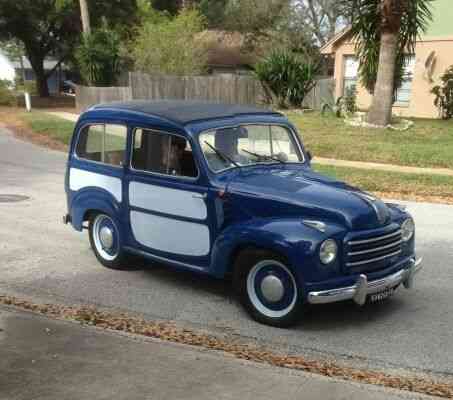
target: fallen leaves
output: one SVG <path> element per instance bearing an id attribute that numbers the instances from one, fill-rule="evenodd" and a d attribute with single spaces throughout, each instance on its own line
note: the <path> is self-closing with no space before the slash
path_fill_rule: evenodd
<path id="1" fill-rule="evenodd" d="M 309 372 L 339 379 L 377 385 L 446 398 L 453 398 L 453 384 L 438 382 L 427 379 L 416 377 L 395 376 L 376 371 L 366 370 L 341 366 L 334 362 L 324 361 L 308 360 L 301 356 L 294 356 L 279 354 L 269 350 L 246 344 L 236 344 L 214 336 L 178 327 L 171 322 L 150 321 L 120 313 L 102 311 L 93 306 L 68 306 L 53 304 L 38 304 L 10 296 L 0 296 L 0 304 L 9 305 L 45 315 L 49 317 L 78 321 L 83 324 L 155 338 L 172 342 L 191 345 L 224 352 L 230 354 L 239 359 Z"/>

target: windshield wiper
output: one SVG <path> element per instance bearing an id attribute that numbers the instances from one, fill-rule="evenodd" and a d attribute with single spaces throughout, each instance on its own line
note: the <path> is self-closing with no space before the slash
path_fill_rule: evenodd
<path id="1" fill-rule="evenodd" d="M 285 162 L 277 157 L 275 157 L 271 155 L 254 153 L 255 152 L 251 152 L 245 149 L 241 149 L 241 151 L 256 157 L 258 159 L 268 159 L 276 161 L 284 164 Z"/>
<path id="2" fill-rule="evenodd" d="M 236 167 L 240 167 L 240 165 L 228 156 L 209 143 L 210 142 L 205 141 L 205 144 L 209 146 L 217 155 L 225 161 L 229 162 L 235 166 Z"/>

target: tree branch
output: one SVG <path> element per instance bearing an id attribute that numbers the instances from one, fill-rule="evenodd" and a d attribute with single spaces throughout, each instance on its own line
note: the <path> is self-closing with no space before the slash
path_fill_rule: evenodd
<path id="1" fill-rule="evenodd" d="M 66 59 L 67 55 L 65 55 L 60 59 L 52 69 L 45 73 L 45 75 L 46 79 L 51 76 L 56 69 L 60 66 L 65 59 Z"/>

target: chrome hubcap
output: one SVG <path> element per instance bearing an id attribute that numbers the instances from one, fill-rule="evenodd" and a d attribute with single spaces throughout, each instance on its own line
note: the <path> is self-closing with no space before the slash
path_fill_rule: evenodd
<path id="1" fill-rule="evenodd" d="M 104 260 L 108 261 L 112 261 L 117 257 L 119 252 L 118 233 L 113 220 L 109 216 L 101 214 L 96 217 L 94 221 L 92 230 L 93 234 L 94 245 L 97 252 Z"/>
<path id="2" fill-rule="evenodd" d="M 252 267 L 247 276 L 247 292 L 251 303 L 256 310 L 265 316 L 272 318 L 281 318 L 289 314 L 294 308 L 296 304 L 298 295 L 297 286 L 293 273 L 282 263 L 276 260 L 268 259 L 260 261 Z"/>
<path id="3" fill-rule="evenodd" d="M 280 301 L 283 297 L 284 293 L 284 286 L 282 281 L 276 276 L 272 275 L 268 275 L 262 280 L 261 285 L 261 291 L 266 300 L 270 302 L 276 302 Z"/>
<path id="4" fill-rule="evenodd" d="M 101 244 L 104 249 L 110 249 L 113 245 L 113 233 L 111 229 L 105 226 L 103 227 L 102 227 L 99 233 L 99 237 Z"/>

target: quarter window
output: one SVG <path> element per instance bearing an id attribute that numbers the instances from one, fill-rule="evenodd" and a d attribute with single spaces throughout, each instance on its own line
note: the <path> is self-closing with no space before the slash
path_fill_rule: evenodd
<path id="1" fill-rule="evenodd" d="M 122 165 L 125 157 L 127 134 L 127 126 L 108 124 L 97 124 L 84 127 L 80 133 L 76 151 L 78 157 L 89 160 L 117 166 Z"/>
<path id="2" fill-rule="evenodd" d="M 136 129 L 134 135 L 134 141 L 132 159 L 132 167 L 137 170 L 141 170 L 161 174 L 184 177 L 194 178 L 198 176 L 198 173 L 190 144 L 186 139 L 180 136 L 146 129 Z"/>

